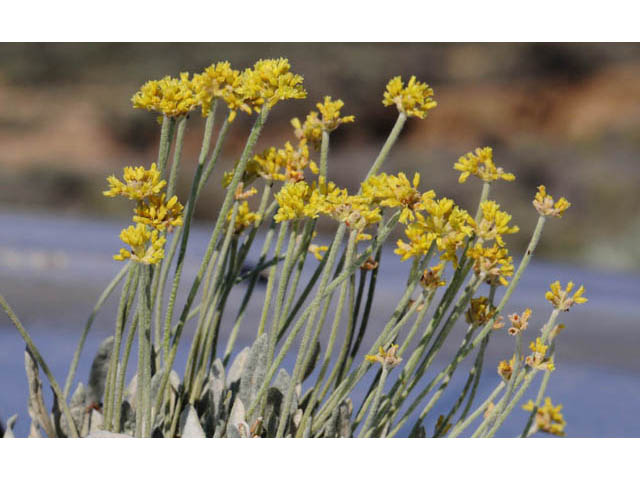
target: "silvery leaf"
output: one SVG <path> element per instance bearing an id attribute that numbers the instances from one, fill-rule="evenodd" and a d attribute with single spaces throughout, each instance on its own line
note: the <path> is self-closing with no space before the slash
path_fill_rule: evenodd
<path id="1" fill-rule="evenodd" d="M 180 430 L 182 438 L 205 438 L 206 436 L 204 431 L 199 421 L 196 411 L 193 406 L 189 405 L 182 413 L 180 419 Z"/>
<path id="2" fill-rule="evenodd" d="M 100 405 L 104 392 L 107 373 L 109 368 L 109 364 L 113 348 L 114 337 L 112 336 L 104 340 L 100 345 L 91 367 L 88 384 L 86 401 L 88 406 L 93 404 Z"/>

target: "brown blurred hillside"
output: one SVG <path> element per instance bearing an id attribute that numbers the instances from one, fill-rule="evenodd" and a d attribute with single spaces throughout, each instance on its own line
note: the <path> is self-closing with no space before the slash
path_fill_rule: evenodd
<path id="1" fill-rule="evenodd" d="M 608 269 L 640 267 L 640 197 L 637 186 L 640 176 L 640 45 L 612 44 L 1 44 L 0 53 L 0 207 L 121 216 L 129 206 L 107 201 L 101 196 L 105 175 L 121 171 L 123 165 L 147 163 L 155 159 L 159 129 L 151 114 L 130 108 L 130 97 L 145 80 L 183 71 L 198 72 L 212 62 L 227 59 L 237 68 L 245 68 L 261 57 L 287 56 L 295 71 L 304 75 L 308 99 L 279 105 L 271 116 L 258 148 L 281 144 L 292 137 L 288 121 L 293 116 L 303 117 L 324 94 L 345 100 L 344 113 L 356 115 L 356 124 L 341 127 L 332 137 L 330 175 L 345 186 L 354 186 L 374 157 L 395 120 L 395 112 L 380 104 L 385 84 L 394 75 L 414 75 L 433 86 L 439 106 L 424 120 L 410 120 L 385 169 L 422 172 L 422 184 L 473 209 L 480 186 L 474 181 L 459 186 L 452 165 L 459 156 L 479 146 L 493 146 L 497 163 L 518 176 L 517 184 L 502 184 L 494 190 L 496 199 L 510 210 L 523 230 L 516 240 L 522 246 L 536 219 L 530 203 L 536 186 L 544 182 L 552 194 L 564 195 L 575 205 L 561 221 L 552 221 L 540 249 L 547 259 L 567 259 Z M 202 120 L 196 115 L 189 122 L 183 164 L 182 193 L 187 191 L 202 132 Z M 241 149 L 251 122 L 240 113 L 224 153 L 223 167 L 229 167 Z M 213 178 L 197 215 L 210 219 L 217 210 L 219 176 Z"/>

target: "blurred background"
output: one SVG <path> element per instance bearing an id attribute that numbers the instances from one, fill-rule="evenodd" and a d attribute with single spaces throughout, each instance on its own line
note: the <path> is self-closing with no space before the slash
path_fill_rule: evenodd
<path id="1" fill-rule="evenodd" d="M 105 44 L 0 44 L 0 290 L 58 363 L 63 376 L 83 322 L 101 290 L 118 268 L 109 258 L 119 247 L 117 235 L 130 213 L 130 204 L 103 198 L 107 175 L 120 173 L 124 165 L 147 165 L 156 159 L 159 128 L 152 114 L 132 109 L 130 98 L 144 81 L 185 71 L 196 73 L 215 61 L 229 60 L 237 70 L 250 66 L 259 58 L 287 56 L 295 72 L 304 75 L 308 99 L 281 103 L 273 112 L 258 145 L 258 150 L 293 139 L 290 118 L 303 117 L 326 95 L 345 100 L 344 114 L 354 114 L 357 122 L 341 127 L 331 136 L 330 177 L 343 186 L 356 187 L 395 122 L 396 110 L 382 106 L 382 93 L 390 77 L 415 75 L 433 87 L 438 105 L 425 120 L 410 119 L 384 168 L 388 173 L 420 171 L 422 188 L 432 188 L 473 211 L 480 191 L 479 180 L 459 185 L 453 166 L 458 157 L 478 147 L 492 146 L 496 163 L 517 176 L 517 182 L 497 184 L 491 195 L 512 214 L 521 231 L 509 243 L 515 257 L 524 249 L 537 218 L 531 202 L 537 186 L 544 183 L 553 196 L 565 196 L 573 205 L 561 221 L 549 221 L 535 258 L 533 280 L 524 285 L 512 308 L 540 304 L 549 283 L 556 279 L 586 284 L 589 303 L 572 316 L 580 327 L 569 331 L 561 349 L 572 375 L 554 383 L 557 392 L 579 406 L 570 416 L 574 436 L 640 436 L 640 419 L 633 413 L 640 391 L 637 345 L 640 335 L 638 290 L 640 286 L 640 194 L 640 44 Z M 21 340 L 4 322 L 0 323 L 0 381 L 9 382 L 16 394 L 0 393 L 0 418 L 21 410 L 26 425 L 26 403 Z M 196 113 L 188 123 L 178 195 L 186 197 L 199 149 L 204 121 Z M 239 157 L 251 121 L 241 112 L 232 128 L 220 163 L 225 170 Z M 220 175 L 213 177 L 195 213 L 201 223 L 215 217 L 221 200 Z M 104 333 L 113 329 L 108 312 L 97 326 Z M 59 328 L 59 342 L 50 340 L 51 324 Z M 97 346 L 99 334 L 88 348 Z"/>
<path id="2" fill-rule="evenodd" d="M 332 175 L 344 186 L 355 186 L 392 126 L 397 114 L 380 103 L 385 84 L 393 75 L 415 76 L 433 86 L 438 106 L 425 121 L 410 120 L 386 168 L 392 173 L 398 170 L 419 171 L 439 195 L 452 196 L 471 208 L 480 186 L 474 184 L 458 187 L 452 165 L 459 156 L 479 146 L 493 146 L 497 164 L 516 174 L 518 183 L 501 185 L 495 192 L 523 229 L 514 246 L 522 247 L 535 220 L 529 203 L 537 185 L 545 183 L 552 195 L 564 195 L 575 205 L 562 223 L 551 222 L 548 235 L 554 240 L 541 245 L 541 256 L 608 269 L 634 269 L 640 266 L 640 244 L 634 240 L 640 232 L 637 186 L 640 170 L 640 44 L 157 44 L 0 44 L 0 203 L 3 208 L 47 210 L 63 213 L 122 217 L 124 203 L 110 202 L 99 194 L 106 175 L 121 171 L 123 165 L 147 163 L 155 159 L 159 129 L 148 112 L 133 110 L 129 99 L 144 81 L 183 71 L 198 72 L 215 61 L 229 59 L 236 68 L 251 66 L 259 57 L 285 56 L 305 79 L 308 99 L 283 103 L 274 111 L 258 148 L 282 144 L 293 137 L 288 121 L 293 116 L 304 117 L 325 94 L 345 100 L 344 112 L 356 115 L 356 123 L 340 129 L 332 137 Z M 186 195 L 202 134 L 201 118 L 189 122 L 181 190 Z M 240 114 L 223 159 L 226 167 L 234 161 L 245 140 L 249 119 Z M 220 190 L 211 188 L 197 213 L 202 218 L 211 218 L 216 213 Z"/>

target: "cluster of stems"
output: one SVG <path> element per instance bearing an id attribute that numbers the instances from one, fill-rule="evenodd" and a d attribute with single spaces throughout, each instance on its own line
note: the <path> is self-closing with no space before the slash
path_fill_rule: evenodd
<path id="1" fill-rule="evenodd" d="M 289 385 L 284 394 L 281 412 L 290 412 L 299 387 L 307 388 L 300 417 L 294 422 L 292 415 L 281 414 L 275 436 L 323 437 L 333 414 L 373 368 L 368 388 L 352 419 L 352 434 L 361 437 L 390 437 L 399 434 L 412 420 L 411 435 L 424 435 L 427 417 L 448 387 L 458 367 L 473 352 L 476 356 L 462 389 L 445 417 L 435 424 L 433 436 L 459 436 L 488 410 L 472 436 L 494 436 L 534 380 L 538 370 L 521 364 L 523 334 L 516 335 L 515 368 L 509 382 L 500 382 L 493 392 L 473 410 L 484 359 L 495 321 L 507 304 L 538 244 L 546 217 L 541 216 L 515 274 L 504 292 L 490 285 L 489 300 L 495 314 L 485 326 L 469 326 L 455 354 L 440 371 L 432 373 L 431 365 L 486 279 L 472 271 L 472 261 L 465 256 L 465 249 L 447 287 L 439 294 L 422 286 L 419 278 L 436 252 L 433 246 L 425 256 L 414 259 L 406 285 L 390 317 L 383 324 L 375 340 L 365 348 L 384 245 L 398 223 L 400 212 L 387 211 L 367 248 L 359 248 L 357 231 L 340 222 L 323 260 L 318 262 L 306 285 L 301 281 L 317 220 L 310 218 L 275 223 L 273 217 L 277 204 L 273 199 L 273 182 L 263 181 L 256 222 L 239 235 L 233 228 L 240 204 L 236 191 L 270 111 L 266 104 L 257 116 L 226 191 L 205 252 L 182 305 L 178 298 L 196 205 L 219 160 L 231 124 L 226 118 L 215 134 L 216 102 L 205 121 L 202 144 L 181 227 L 172 232 L 163 261 L 152 266 L 128 262 L 102 293 L 84 327 L 62 390 L 30 337 L 3 297 L 0 303 L 23 337 L 29 349 L 49 380 L 73 436 L 79 435 L 69 411 L 68 400 L 84 344 L 95 317 L 109 296 L 122 284 L 115 322 L 114 341 L 107 372 L 102 407 L 104 431 L 122 432 L 122 412 L 128 366 L 136 339 L 138 352 L 135 387 L 136 436 L 148 437 L 159 431 L 164 436 L 175 436 L 181 413 L 200 399 L 207 376 L 218 356 L 226 367 L 236 351 L 236 342 L 252 296 L 265 292 L 255 337 L 267 334 L 266 373 L 251 404 L 245 406 L 247 419 L 263 415 L 268 391 L 287 354 L 295 360 Z M 163 118 L 157 164 L 167 182 L 167 197 L 175 193 L 188 118 Z M 176 404 L 170 404 L 170 378 L 186 324 L 191 320 L 196 323 Z M 378 174 L 408 117 L 402 112 L 365 178 Z M 381 363 L 379 367 L 364 358 L 398 342 L 398 357 L 406 357 L 397 368 Z M 328 179 L 330 131 L 323 131 L 320 152 L 320 176 Z M 248 272 L 243 268 L 255 239 L 263 238 L 259 260 Z M 241 303 L 230 314 L 228 301 L 234 287 L 245 291 Z M 543 330 L 542 341 L 548 341 L 559 312 L 555 309 Z M 222 351 L 220 335 L 222 323 L 231 321 L 231 333 Z M 535 407 L 540 405 L 549 376 L 546 372 L 537 397 Z M 490 197 L 489 182 L 483 183 L 480 204 Z M 522 435 L 530 435 L 535 408 Z M 329 338 L 323 346 L 320 336 L 329 326 Z M 266 289 L 257 288 L 263 274 L 267 279 Z"/>

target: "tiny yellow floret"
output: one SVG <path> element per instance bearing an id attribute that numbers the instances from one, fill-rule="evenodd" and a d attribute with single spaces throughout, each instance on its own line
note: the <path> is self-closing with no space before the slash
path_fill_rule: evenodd
<path id="1" fill-rule="evenodd" d="M 585 290 L 584 286 L 580 286 L 576 292 L 572 295 L 570 293 L 573 289 L 574 285 L 573 282 L 569 282 L 565 290 L 562 289 L 559 280 L 550 285 L 550 291 L 546 292 L 545 297 L 556 309 L 560 310 L 567 311 L 575 304 L 581 304 L 585 303 L 589 300 L 583 296 Z"/>

